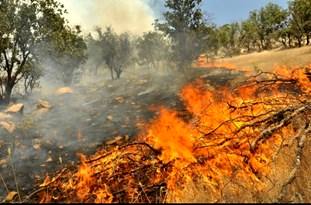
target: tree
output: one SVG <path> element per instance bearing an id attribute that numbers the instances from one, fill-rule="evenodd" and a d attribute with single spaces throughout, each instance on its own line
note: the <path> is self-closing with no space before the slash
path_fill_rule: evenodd
<path id="1" fill-rule="evenodd" d="M 99 67 L 104 63 L 104 60 L 102 55 L 103 51 L 103 49 L 100 45 L 99 41 L 96 39 L 90 34 L 89 34 L 86 39 L 87 46 L 88 62 L 90 71 L 96 76 L 97 76 Z"/>
<path id="2" fill-rule="evenodd" d="M 250 15 L 249 20 L 253 23 L 251 24 L 255 25 L 257 35 L 259 39 L 260 45 L 260 49 L 271 49 L 272 47 L 272 40 L 278 40 L 277 37 L 276 32 L 280 29 L 281 29 L 283 24 L 287 17 L 287 12 L 278 5 L 273 3 L 269 3 L 264 7 L 259 10 L 260 11 L 255 10 L 251 12 L 250 11 Z"/>
<path id="3" fill-rule="evenodd" d="M 239 37 L 240 31 L 240 27 L 238 23 L 233 23 L 229 24 L 226 24 L 218 28 L 218 36 L 221 47 L 223 47 L 224 48 L 227 55 L 231 56 L 234 54 L 239 53 L 238 44 Z"/>
<path id="4" fill-rule="evenodd" d="M 40 62 L 40 56 L 42 45 L 52 45 L 55 47 L 59 48 L 60 54 L 67 50 L 63 50 L 60 48 L 64 48 L 72 43 L 65 40 L 66 37 L 75 38 L 66 32 L 70 32 L 63 17 L 64 11 L 63 6 L 54 0 L 1 0 L 0 3 L 0 50 L 1 88 L 3 91 L 2 99 L 9 103 L 14 86 L 23 79 L 26 81 L 25 84 L 33 85 L 41 73 L 36 70 L 37 66 Z M 62 42 L 64 44 L 60 46 Z"/>
<path id="5" fill-rule="evenodd" d="M 205 35 L 203 31 L 205 30 L 205 22 L 203 18 L 203 14 L 200 8 L 201 0 L 165 0 L 165 7 L 169 10 L 163 14 L 165 21 L 161 23 L 157 19 L 155 23 L 156 28 L 162 31 L 172 39 L 173 60 L 174 60 L 179 68 L 184 71 L 190 66 L 193 60 L 197 58 L 202 51 L 204 47 L 203 38 Z"/>
<path id="6" fill-rule="evenodd" d="M 126 33 L 119 35 L 114 32 L 111 27 L 107 27 L 104 33 L 100 28 L 97 28 L 97 32 L 99 37 L 98 41 L 102 49 L 102 58 L 105 63 L 109 69 L 110 70 L 111 78 L 115 79 L 114 73 L 116 74 L 116 78 L 119 79 L 121 76 L 121 74 L 124 70 L 126 68 L 132 63 L 132 46 L 131 44 L 129 35 Z"/>
<path id="7" fill-rule="evenodd" d="M 68 26 L 64 26 L 62 31 L 56 33 L 53 39 L 47 41 L 42 44 L 40 50 L 41 55 L 39 55 L 41 59 L 48 57 L 52 62 L 55 67 L 55 75 L 58 76 L 65 85 L 70 85 L 72 82 L 74 76 L 74 72 L 79 68 L 79 66 L 86 62 L 87 56 L 87 46 L 85 41 L 81 33 L 80 26 L 75 26 L 73 29 Z"/>
<path id="8" fill-rule="evenodd" d="M 221 45 L 220 46 L 220 41 L 218 37 L 218 33 L 217 26 L 214 24 L 210 24 L 212 25 L 207 25 L 205 31 L 204 46 L 206 51 L 211 55 L 217 56 L 218 54 L 219 49 Z"/>
<path id="9" fill-rule="evenodd" d="M 249 19 L 247 19 L 241 23 L 241 32 L 239 37 L 239 41 L 241 46 L 247 49 L 248 52 L 250 52 L 252 48 L 255 48 L 256 46 L 257 39 L 258 39 L 256 31 L 256 27 L 254 23 Z"/>
<path id="10" fill-rule="evenodd" d="M 303 39 L 305 36 L 306 40 L 306 44 L 308 45 L 310 44 L 311 30 L 311 1 L 309 0 L 293 0 L 289 2 L 289 10 L 291 18 L 290 24 L 290 28 L 291 30 L 298 42 L 298 46 L 301 47 L 303 43 Z"/>
<path id="11" fill-rule="evenodd" d="M 130 41 L 130 37 L 128 33 L 123 33 L 119 36 L 118 37 L 116 47 L 117 47 L 117 51 L 116 55 L 118 60 L 117 59 L 116 63 L 114 67 L 114 70 L 116 74 L 117 79 L 119 79 L 124 69 L 129 66 L 132 62 L 132 46 Z"/>
<path id="12" fill-rule="evenodd" d="M 160 62 L 167 59 L 167 55 L 169 51 L 169 46 L 166 39 L 165 39 L 164 35 L 158 32 L 148 32 L 143 34 L 143 36 L 138 38 L 137 42 L 138 58 L 138 63 L 141 65 L 146 65 L 151 68 L 157 67 L 159 62 Z"/>

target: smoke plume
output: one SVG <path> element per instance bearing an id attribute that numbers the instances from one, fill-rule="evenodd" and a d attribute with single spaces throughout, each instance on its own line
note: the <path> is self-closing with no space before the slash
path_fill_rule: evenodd
<path id="1" fill-rule="evenodd" d="M 142 0 L 94 0 L 90 1 L 68 0 L 60 0 L 61 3 L 63 3 L 68 12 L 67 17 L 69 21 L 72 25 L 81 25 L 84 32 L 88 32 L 93 30 L 97 26 L 104 27 L 108 26 L 112 26 L 117 33 L 126 32 L 130 32 L 134 34 L 139 34 L 153 29 L 152 23 L 153 23 L 156 15 L 153 11 L 151 7 L 150 1 Z"/>

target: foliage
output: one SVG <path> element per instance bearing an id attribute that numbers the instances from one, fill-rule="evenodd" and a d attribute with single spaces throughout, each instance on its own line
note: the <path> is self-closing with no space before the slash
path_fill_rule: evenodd
<path id="1" fill-rule="evenodd" d="M 291 18 L 290 24 L 290 28 L 291 30 L 298 42 L 298 46 L 301 47 L 303 43 L 303 37 L 306 37 L 306 44 L 308 45 L 310 44 L 311 30 L 311 1 L 307 0 L 295 0 L 289 2 L 289 10 Z"/>
<path id="2" fill-rule="evenodd" d="M 203 31 L 206 29 L 205 23 L 202 12 L 200 8 L 201 0 L 166 0 L 165 5 L 168 10 L 163 14 L 165 21 L 163 22 L 156 21 L 155 24 L 156 28 L 163 32 L 170 37 L 172 41 L 173 59 L 181 70 L 185 71 L 196 57 L 202 52 L 203 48 L 203 38 L 205 35 Z"/>
<path id="3" fill-rule="evenodd" d="M 157 67 L 159 62 L 167 60 L 167 55 L 169 52 L 169 45 L 163 34 L 162 34 L 158 32 L 148 32 L 143 34 L 143 36 L 139 37 L 137 41 L 138 59 L 138 63 L 141 65 L 146 65 L 151 68 Z"/>
<path id="4" fill-rule="evenodd" d="M 110 70 L 111 76 L 112 79 L 116 79 L 115 78 L 114 74 L 116 74 L 116 78 L 119 79 L 121 77 L 121 73 L 133 62 L 132 57 L 133 51 L 129 34 L 127 33 L 123 33 L 119 35 L 114 32 L 111 27 L 107 27 L 105 31 L 104 32 L 99 28 L 97 28 L 97 32 L 99 37 L 98 42 L 98 43 L 101 48 L 101 53 L 102 59 Z"/>
<path id="5" fill-rule="evenodd" d="M 72 57 L 78 57 L 75 59 L 82 59 L 81 50 L 86 49 L 83 45 L 81 37 L 77 36 L 78 32 L 72 31 L 67 25 L 63 16 L 65 12 L 62 5 L 55 0 L 29 0 L 0 0 L 0 58 L 1 80 L 2 99 L 9 103 L 13 87 L 23 79 L 26 86 L 25 90 L 34 86 L 42 73 L 38 67 L 43 57 L 42 52 L 43 47 L 49 55 L 52 48 L 59 52 L 53 52 L 57 57 L 58 62 L 62 61 L 60 57 L 64 57 L 64 59 L 72 59 Z M 71 67 L 71 63 L 65 65 L 70 71 Z M 73 47 L 79 52 L 73 51 Z"/>

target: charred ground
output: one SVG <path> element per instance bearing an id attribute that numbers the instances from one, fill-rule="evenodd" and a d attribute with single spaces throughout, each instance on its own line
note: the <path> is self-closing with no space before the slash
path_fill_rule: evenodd
<path id="1" fill-rule="evenodd" d="M 59 95 L 55 93 L 49 94 L 38 92 L 26 99 L 16 99 L 25 105 L 23 114 L 19 113 L 12 114 L 13 121 L 17 128 L 13 133 L 9 133 L 2 127 L 1 132 L 1 168 L 2 183 L 7 185 L 8 190 L 16 190 L 16 182 L 22 198 L 28 195 L 45 176 L 54 172 L 65 166 L 75 165 L 78 161 L 77 153 L 91 154 L 108 141 L 118 136 L 125 137 L 129 139 L 137 134 L 141 123 L 150 120 L 157 114 L 158 106 L 170 107 L 182 111 L 184 119 L 190 118 L 190 113 L 185 112 L 184 106 L 179 97 L 178 93 L 182 85 L 195 79 L 200 76 L 213 86 L 222 85 L 243 74 L 237 71 L 196 69 L 188 77 L 180 76 L 163 75 L 155 77 L 149 74 L 145 74 L 136 78 L 131 77 L 116 81 L 107 81 L 103 83 L 95 83 L 87 86 L 79 85 L 72 87 L 73 93 Z M 39 99 L 47 101 L 51 107 L 46 110 L 38 108 Z M 0 195 L 4 197 L 7 191 L 5 186 L 1 186 Z"/>

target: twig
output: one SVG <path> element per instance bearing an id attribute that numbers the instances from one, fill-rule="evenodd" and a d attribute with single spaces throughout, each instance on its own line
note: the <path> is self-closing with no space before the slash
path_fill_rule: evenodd
<path id="1" fill-rule="evenodd" d="M 3 174 L 0 174 L 1 180 L 8 194 L 10 192 L 6 184 L 2 175 Z"/>
<path id="2" fill-rule="evenodd" d="M 291 119 L 300 113 L 306 110 L 308 108 L 307 104 L 296 109 L 288 116 L 281 120 L 279 124 L 276 125 L 262 131 L 259 136 L 251 145 L 251 151 L 254 152 L 258 147 L 258 143 L 263 140 L 265 140 L 271 136 L 275 131 L 281 128 L 287 124 Z"/>
<path id="3" fill-rule="evenodd" d="M 301 158 L 303 154 L 303 150 L 305 141 L 307 137 L 307 135 L 311 130 L 311 124 L 309 123 L 307 123 L 305 127 L 302 128 L 296 136 L 295 138 L 299 137 L 300 135 L 300 138 L 298 142 L 296 157 L 294 167 L 291 171 L 288 178 L 284 184 L 282 185 L 281 192 L 277 200 L 280 201 L 283 197 L 285 193 L 285 189 L 288 185 L 292 183 L 296 176 L 296 173 L 301 163 Z"/>
<path id="4" fill-rule="evenodd" d="M 157 155 L 158 155 L 162 152 L 161 151 L 154 148 L 150 145 L 144 142 L 135 142 L 133 143 L 127 144 L 120 147 L 119 150 L 126 148 L 126 147 L 138 145 L 145 146 L 149 148 L 151 150 Z M 95 158 L 85 161 L 85 163 L 91 163 L 95 161 L 99 160 L 108 156 L 112 154 L 115 150 L 108 152 Z"/>
<path id="5" fill-rule="evenodd" d="M 47 183 L 42 185 L 41 183 L 40 187 L 46 187 L 58 180 L 67 169 L 68 168 L 65 168 L 63 169 L 62 170 L 56 177 L 53 177 L 51 181 Z"/>

